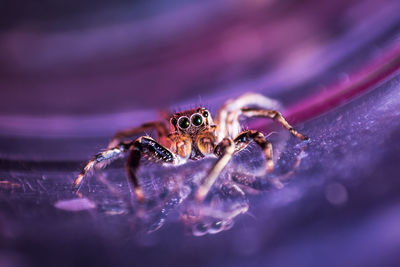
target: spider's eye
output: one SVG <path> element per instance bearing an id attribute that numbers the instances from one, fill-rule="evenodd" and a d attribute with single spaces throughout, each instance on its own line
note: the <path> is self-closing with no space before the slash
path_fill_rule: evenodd
<path id="1" fill-rule="evenodd" d="M 181 117 L 178 121 L 179 127 L 183 129 L 185 129 L 189 127 L 190 126 L 190 122 L 188 118 L 186 117 Z"/>
<path id="2" fill-rule="evenodd" d="M 196 126 L 200 126 L 203 122 L 203 118 L 200 116 L 202 115 L 196 114 L 192 116 L 191 120 L 193 125 Z"/>
<path id="3" fill-rule="evenodd" d="M 174 125 L 176 125 L 177 121 L 176 118 L 172 118 L 171 120 L 171 124 Z"/>
<path id="4" fill-rule="evenodd" d="M 205 118 L 208 117 L 209 114 L 208 111 L 204 111 L 202 114 Z"/>

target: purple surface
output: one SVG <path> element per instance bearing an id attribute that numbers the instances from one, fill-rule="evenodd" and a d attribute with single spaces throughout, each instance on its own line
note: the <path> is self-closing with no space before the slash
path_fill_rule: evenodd
<path id="1" fill-rule="evenodd" d="M 397 1 L 286 2 L 270 2 L 250 1 L 240 4 L 224 1 L 207 1 L 185 4 L 175 1 L 169 6 L 162 6 L 156 1 L 130 6 L 122 1 L 112 8 L 101 2 L 94 13 L 86 12 L 89 2 L 73 9 L 47 6 L 49 15 L 43 16 L 34 8 L 18 20 L 7 15 L 0 37 L 0 84 L 2 88 L 0 109 L 0 266 L 181 266 L 398 266 L 400 245 L 400 180 L 398 163 L 400 159 L 400 79 L 397 65 L 356 93 L 366 92 L 354 99 L 347 95 L 330 108 L 312 108 L 317 95 L 325 99 L 335 90 L 361 88 L 358 77 L 373 77 L 385 62 L 398 60 L 400 7 Z M 285 188 L 250 196 L 250 212 L 238 217 L 232 230 L 199 238 L 188 235 L 174 213 L 160 231 L 147 235 L 137 215 L 138 206 L 125 201 L 130 197 L 120 161 L 104 172 L 122 195 L 122 199 L 115 197 L 94 178 L 88 180 L 84 192 L 90 202 L 74 203 L 75 208 L 89 208 L 84 211 L 65 211 L 65 203 L 58 201 L 73 198 L 71 184 L 79 169 L 90 156 L 103 148 L 114 131 L 155 118 L 159 107 L 182 108 L 200 103 L 208 105 L 213 112 L 227 99 L 248 91 L 257 91 L 276 98 L 289 108 L 285 111 L 297 122 L 296 126 L 312 138 L 299 169 Z M 281 149 L 276 174 L 290 170 L 299 142 L 292 138 Z M 248 153 L 236 161 L 252 166 Z M 282 130 L 271 138 L 285 136 Z M 198 169 L 210 162 L 198 162 Z M 151 174 L 157 167 L 148 167 Z"/>

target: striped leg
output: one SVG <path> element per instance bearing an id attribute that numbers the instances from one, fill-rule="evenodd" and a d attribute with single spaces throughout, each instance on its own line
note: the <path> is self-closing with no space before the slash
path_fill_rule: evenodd
<path id="1" fill-rule="evenodd" d="M 231 176 L 232 180 L 237 183 L 251 188 L 260 191 L 270 190 L 272 188 L 280 189 L 284 186 L 283 183 L 290 179 L 300 167 L 302 159 L 306 156 L 305 152 L 307 145 L 301 146 L 301 148 L 295 159 L 295 161 L 291 169 L 287 172 L 278 176 L 273 177 L 269 178 L 256 176 L 252 174 L 237 172 L 232 173 Z"/>
<path id="2" fill-rule="evenodd" d="M 96 155 L 88 162 L 74 182 L 73 187 L 76 194 L 79 190 L 85 177 L 96 169 L 105 167 L 113 161 L 124 156 L 126 152 L 130 152 L 128 162 L 126 167 L 129 179 L 134 188 L 134 192 L 140 202 L 144 200 L 144 196 L 135 173 L 139 165 L 142 154 L 146 155 L 152 160 L 160 162 L 161 161 L 167 163 L 174 163 L 175 157 L 170 151 L 156 142 L 150 137 L 145 136 L 139 138 L 134 141 L 121 143 L 115 147 L 104 151 Z"/>
<path id="3" fill-rule="evenodd" d="M 220 141 L 225 137 L 229 137 L 233 138 L 239 134 L 242 130 L 240 125 L 239 118 L 242 114 L 242 108 L 252 106 L 256 106 L 265 109 L 280 109 L 280 104 L 276 101 L 257 93 L 247 93 L 242 95 L 237 98 L 233 99 L 227 101 L 218 112 L 215 121 L 218 126 L 216 134 L 218 138 L 218 141 Z"/>
<path id="4" fill-rule="evenodd" d="M 268 172 L 272 172 L 274 167 L 273 158 L 273 153 L 272 144 L 268 141 L 266 139 L 262 133 L 258 131 L 254 130 L 249 130 L 241 133 L 234 139 L 234 142 L 236 147 L 236 151 L 239 151 L 243 149 L 253 140 L 258 144 L 263 151 L 266 158 L 266 171 Z"/>
<path id="5" fill-rule="evenodd" d="M 113 148 L 126 138 L 132 137 L 145 131 L 154 129 L 156 131 L 158 139 L 164 141 L 165 141 L 166 137 L 169 133 L 169 132 L 166 126 L 163 122 L 157 121 L 153 122 L 145 123 L 140 126 L 129 129 L 123 130 L 116 133 L 110 142 L 108 146 L 108 148 Z"/>
<path id="6" fill-rule="evenodd" d="M 126 167 L 127 174 L 130 181 L 132 183 L 134 192 L 137 198 L 140 202 L 144 202 L 144 195 L 142 190 L 137 179 L 136 172 L 140 165 L 140 160 L 144 154 L 150 159 L 156 162 L 161 162 L 170 164 L 174 164 L 176 158 L 174 154 L 166 148 L 159 144 L 153 139 L 147 136 L 144 136 L 139 138 L 135 141 L 135 145 L 130 147 L 130 153 Z"/>
<path id="7" fill-rule="evenodd" d="M 90 174 L 96 169 L 105 167 L 115 160 L 120 158 L 125 155 L 126 152 L 128 152 L 130 147 L 133 147 L 133 142 L 125 142 L 119 144 L 113 148 L 104 151 L 97 154 L 89 161 L 75 180 L 73 186 L 73 190 L 78 193 L 84 179 L 88 174 Z"/>
<path id="8" fill-rule="evenodd" d="M 178 195 L 180 194 L 176 194 L 167 201 L 165 202 L 163 207 L 159 213 L 156 216 L 149 227 L 148 230 L 149 233 L 156 231 L 163 226 L 170 212 L 174 210 L 183 200 L 181 196 Z"/>
<path id="9" fill-rule="evenodd" d="M 294 129 L 286 120 L 281 114 L 280 112 L 274 110 L 270 110 L 254 108 L 242 108 L 242 115 L 248 117 L 263 117 L 272 119 L 276 121 L 282 125 L 284 127 L 294 136 L 300 139 L 301 140 L 306 140 L 310 139 L 308 137 L 303 135 Z"/>

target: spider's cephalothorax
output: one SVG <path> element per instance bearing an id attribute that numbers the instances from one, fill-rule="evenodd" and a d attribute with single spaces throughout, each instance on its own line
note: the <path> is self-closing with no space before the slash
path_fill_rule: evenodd
<path id="1" fill-rule="evenodd" d="M 171 151 L 185 159 L 188 158 L 193 160 L 197 160 L 202 158 L 206 155 L 213 153 L 214 145 L 216 141 L 215 134 L 216 125 L 214 125 L 210 112 L 204 108 L 199 108 L 173 114 L 170 120 L 173 132 L 167 136 L 167 137 L 171 143 L 170 145 Z"/>
<path id="2" fill-rule="evenodd" d="M 111 141 L 106 150 L 94 156 L 87 164 L 74 182 L 74 190 L 79 190 L 84 177 L 98 167 L 104 167 L 114 160 L 128 154 L 126 168 L 129 179 L 133 186 L 135 195 L 140 202 L 144 201 L 145 197 L 136 174 L 141 158 L 145 157 L 165 165 L 177 165 L 182 164 L 189 160 L 198 160 L 208 156 L 218 157 L 216 161 L 199 185 L 194 195 L 196 202 L 201 203 L 205 198 L 221 172 L 230 160 L 233 154 L 242 150 L 253 140 L 263 151 L 266 159 L 265 172 L 271 172 L 273 168 L 272 145 L 261 132 L 254 130 L 242 130 L 239 119 L 243 117 L 262 117 L 275 120 L 288 130 L 292 135 L 302 140 L 309 139 L 295 130 L 276 109 L 280 106 L 277 102 L 259 94 L 249 93 L 226 102 L 218 112 L 214 122 L 209 111 L 204 108 L 198 108 L 176 113 L 171 115 L 169 121 L 158 121 L 146 123 L 134 128 L 118 132 Z M 223 194 L 242 198 L 246 197 L 240 186 L 253 186 L 247 181 L 232 178 L 229 184 L 222 184 L 220 189 Z M 127 139 L 138 134 L 151 129 L 155 130 L 158 138 L 154 139 L 149 136 L 142 136 L 133 140 Z M 241 206 L 230 211 L 225 217 L 230 219 L 240 213 L 245 212 L 248 208 Z M 219 218 L 221 223 L 216 225 L 223 225 L 223 218 Z M 206 216 L 199 211 L 199 217 Z M 209 228 L 199 227 L 204 230 Z M 247 203 L 245 200 L 240 203 Z"/>

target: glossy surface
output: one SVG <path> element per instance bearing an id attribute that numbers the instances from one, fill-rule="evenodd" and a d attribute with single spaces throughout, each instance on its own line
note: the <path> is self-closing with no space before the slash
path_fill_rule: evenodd
<path id="1" fill-rule="evenodd" d="M 399 8 L 397 1 L 341 1 L 331 4 L 315 1 L 279 5 L 274 0 L 264 5 L 254 0 L 243 6 L 224 1 L 206 1 L 184 5 L 176 1 L 174 6 L 156 9 L 157 1 L 143 21 L 118 9 L 113 23 L 100 19 L 111 12 L 97 13 L 91 24 L 86 20 L 79 22 L 66 13 L 64 18 L 68 23 L 51 24 L 38 19 L 35 30 L 25 26 L 23 18 L 17 26 L 11 21 L 1 38 L 2 59 L 1 76 L 2 88 L 0 126 L 0 266 L 186 266 L 399 266 L 400 181 L 398 177 L 400 157 L 400 77 L 396 68 L 358 92 L 355 99 L 347 95 L 328 109 L 314 109 L 304 118 L 298 111 L 308 104 L 319 103 L 315 95 L 326 97 L 334 89 L 358 87 L 357 76 L 370 77 L 374 72 L 369 67 L 398 58 Z M 157 118 L 156 108 L 167 106 L 180 110 L 198 105 L 198 94 L 213 113 L 225 100 L 251 90 L 261 92 L 282 102 L 289 117 L 298 122 L 296 127 L 312 138 L 299 169 L 284 188 L 251 195 L 249 212 L 238 217 L 231 229 L 217 234 L 195 237 L 186 233 L 184 225 L 178 220 L 179 208 L 172 212 L 164 226 L 152 234 L 146 234 L 146 223 L 126 184 L 121 160 L 103 173 L 116 191 L 118 198 L 93 176 L 84 186 L 84 200 L 75 200 L 71 190 L 73 180 L 86 160 L 104 147 L 116 130 Z M 289 172 L 298 149 L 298 140 L 288 137 L 281 128 L 255 121 L 248 124 L 266 132 L 275 131 L 270 137 L 280 154 L 275 174 Z M 189 177 L 203 174 L 211 159 L 168 171 L 149 164 L 142 171 L 142 177 L 147 177 L 149 191 L 159 194 L 165 184 L 164 175 Z M 256 146 L 232 162 L 250 168 L 257 168 Z M 160 208 L 159 199 L 153 208 Z M 146 10 L 138 4 L 137 10 Z"/>

